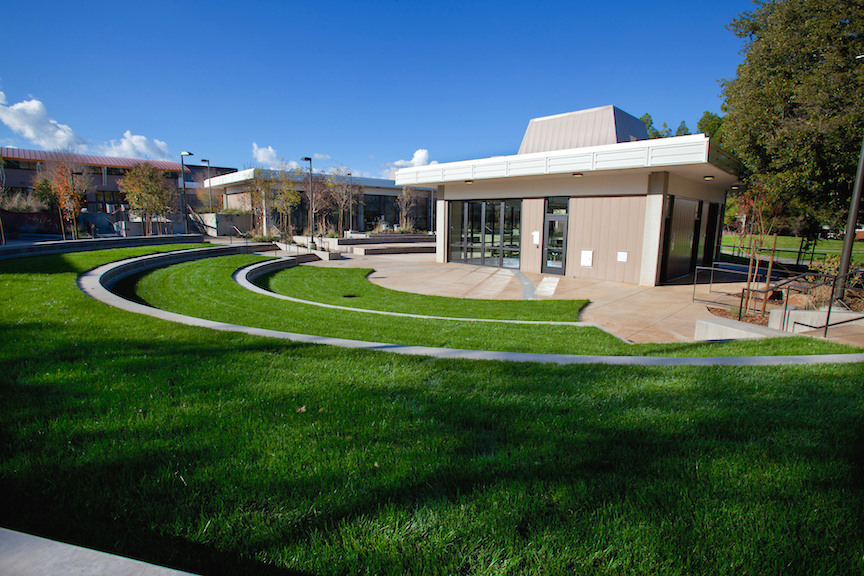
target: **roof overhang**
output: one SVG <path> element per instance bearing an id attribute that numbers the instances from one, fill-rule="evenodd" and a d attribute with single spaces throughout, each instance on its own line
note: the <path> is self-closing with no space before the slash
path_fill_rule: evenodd
<path id="1" fill-rule="evenodd" d="M 216 188 L 242 187 L 249 183 L 255 176 L 255 168 L 250 168 L 239 171 L 214 177 L 204 181 L 204 185 Z M 336 178 L 357 188 L 362 187 L 368 189 L 378 189 L 390 191 L 397 193 L 401 191 L 402 185 L 397 185 L 393 180 L 363 177 L 336 176 Z M 308 172 L 289 173 L 290 177 L 301 187 L 308 182 Z M 263 169 L 261 175 L 270 180 L 276 180 L 285 172 Z M 314 172 L 315 178 L 332 178 L 326 173 Z M 226 192 L 230 194 L 247 192 L 242 188 L 235 188 Z"/>
<path id="2" fill-rule="evenodd" d="M 396 172 L 395 181 L 397 186 L 435 185 L 457 182 L 552 175 L 598 173 L 628 170 L 656 171 L 661 170 L 673 170 L 684 173 L 693 173 L 694 177 L 714 176 L 718 184 L 731 184 L 738 180 L 736 166 L 733 158 L 721 150 L 703 134 L 692 135 L 527 154 L 521 154 L 400 169 Z"/>

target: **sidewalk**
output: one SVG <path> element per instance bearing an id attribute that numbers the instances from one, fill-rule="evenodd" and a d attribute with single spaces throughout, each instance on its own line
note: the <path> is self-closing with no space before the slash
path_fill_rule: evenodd
<path id="1" fill-rule="evenodd" d="M 100 576 L 182 576 L 190 574 L 155 565 L 42 538 L 6 529 L 0 527 L 0 573 L 4 576 L 58 576 L 77 575 Z"/>

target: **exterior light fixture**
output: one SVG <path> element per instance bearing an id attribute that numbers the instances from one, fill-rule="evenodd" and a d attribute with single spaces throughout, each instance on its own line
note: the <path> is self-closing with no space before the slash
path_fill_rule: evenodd
<path id="1" fill-rule="evenodd" d="M 193 156 L 193 153 L 187 151 L 183 151 L 180 153 L 181 159 L 181 172 L 182 194 L 182 214 L 184 225 L 184 230 L 187 235 L 189 233 L 188 224 L 188 218 L 187 214 L 188 208 L 186 201 L 185 171 L 184 156 Z"/>
<path id="2" fill-rule="evenodd" d="M 347 175 L 349 180 L 349 221 L 348 225 L 349 231 L 353 230 L 353 181 L 352 174 L 350 171 Z"/>
<path id="3" fill-rule="evenodd" d="M 704 180 L 708 182 L 712 181 L 716 178 L 712 175 L 707 175 L 703 177 Z"/>
<path id="4" fill-rule="evenodd" d="M 474 184 L 474 181 L 472 180 L 467 180 L 463 183 L 470 185 Z"/>
<path id="5" fill-rule="evenodd" d="M 573 173 L 572 176 L 578 178 L 583 177 L 583 173 L 581 172 L 575 172 L 577 173 Z"/>
<path id="6" fill-rule="evenodd" d="M 739 185 L 732 185 L 731 188 L 731 190 L 736 191 L 740 189 Z"/>
<path id="7" fill-rule="evenodd" d="M 313 201 L 312 178 L 312 157 L 302 157 L 300 160 L 304 162 L 309 162 L 309 185 L 308 189 L 309 201 L 309 242 L 308 247 L 311 252 L 314 232 L 314 218 Z"/>

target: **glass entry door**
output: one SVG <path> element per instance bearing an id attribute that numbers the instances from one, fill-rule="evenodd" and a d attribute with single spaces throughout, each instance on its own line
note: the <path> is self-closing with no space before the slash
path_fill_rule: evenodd
<path id="1" fill-rule="evenodd" d="M 568 214 L 546 214 L 543 250 L 543 262 L 541 270 L 544 273 L 561 274 L 565 274 L 566 252 L 567 224 Z"/>

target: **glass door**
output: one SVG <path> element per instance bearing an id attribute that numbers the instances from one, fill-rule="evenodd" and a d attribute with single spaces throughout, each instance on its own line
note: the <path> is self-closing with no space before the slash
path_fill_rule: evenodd
<path id="1" fill-rule="evenodd" d="M 567 214 L 547 214 L 545 218 L 545 227 L 543 251 L 543 262 L 541 270 L 544 273 L 561 274 L 565 274 L 566 251 L 567 223 L 568 218 Z"/>

